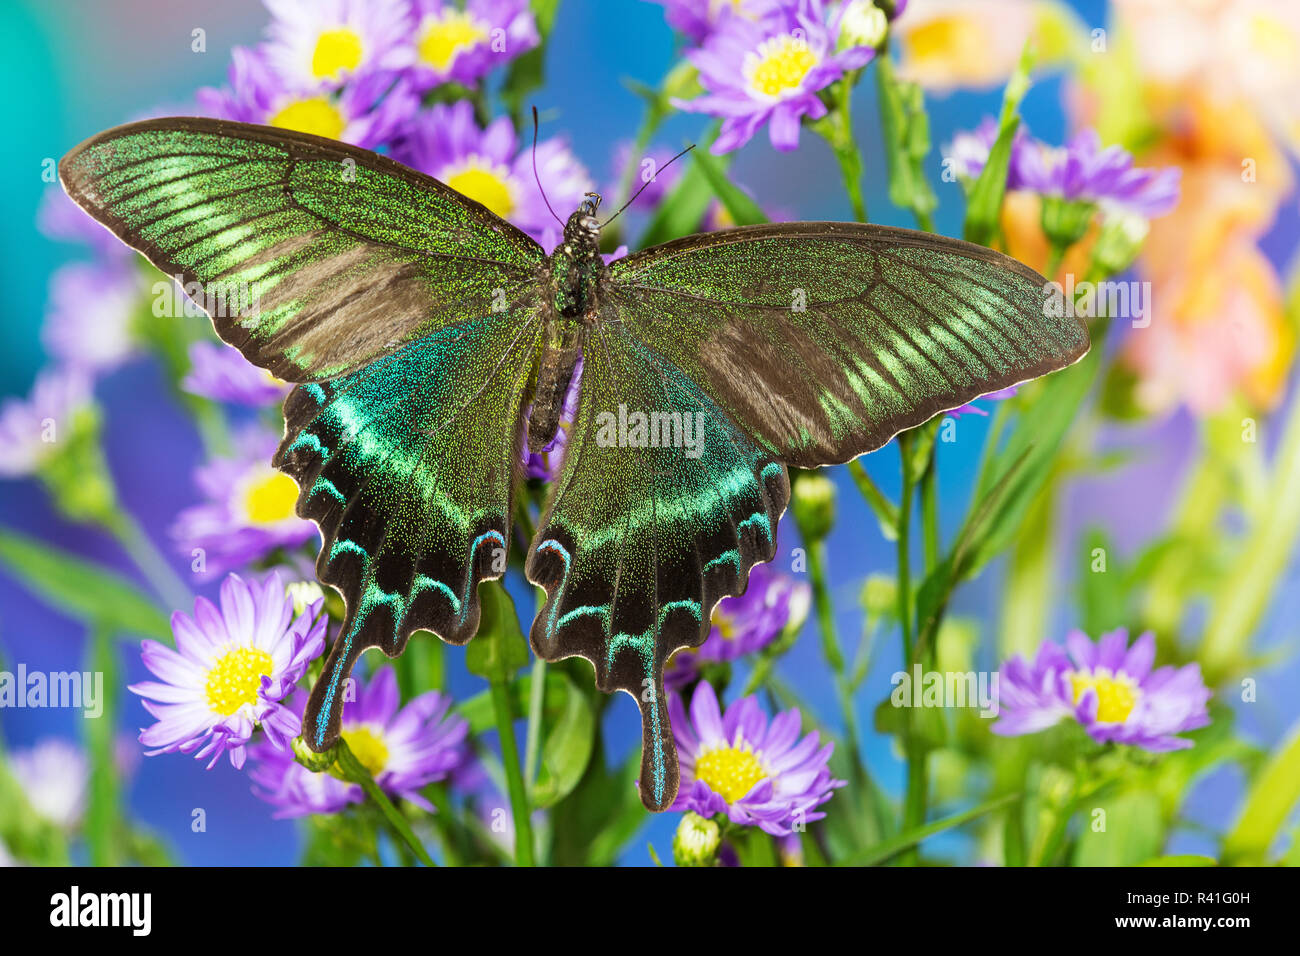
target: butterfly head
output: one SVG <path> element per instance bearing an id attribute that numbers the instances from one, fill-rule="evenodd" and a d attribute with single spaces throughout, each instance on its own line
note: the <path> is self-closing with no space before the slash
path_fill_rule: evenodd
<path id="1" fill-rule="evenodd" d="M 600 238 L 600 224 L 595 215 L 601 200 L 600 194 L 587 192 L 587 197 L 575 212 L 571 214 L 565 225 L 563 241 L 571 254 L 590 254 L 598 251 Z"/>

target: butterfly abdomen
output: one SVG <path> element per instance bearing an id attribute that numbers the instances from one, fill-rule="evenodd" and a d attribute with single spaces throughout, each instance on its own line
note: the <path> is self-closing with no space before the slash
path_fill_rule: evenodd
<path id="1" fill-rule="evenodd" d="M 582 353 L 583 324 L 553 313 L 547 317 L 538 364 L 533 401 L 528 420 L 528 444 L 531 452 L 539 453 L 555 438 L 563 411 L 564 402 Z"/>

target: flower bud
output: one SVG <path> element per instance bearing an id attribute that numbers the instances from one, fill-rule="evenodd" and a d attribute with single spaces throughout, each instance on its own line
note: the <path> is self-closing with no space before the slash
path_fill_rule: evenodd
<path id="1" fill-rule="evenodd" d="M 335 760 L 335 751 L 332 749 L 323 753 L 318 753 L 310 749 L 303 738 L 299 736 L 291 740 L 291 748 L 295 758 L 298 763 L 314 773 L 318 773 L 330 769 Z"/>
<path id="2" fill-rule="evenodd" d="M 849 0 L 842 13 L 838 43 L 839 48 L 844 49 L 862 46 L 877 48 L 883 43 L 888 31 L 888 18 L 885 11 L 870 0 Z"/>
<path id="3" fill-rule="evenodd" d="M 718 824 L 693 812 L 687 812 L 683 816 L 674 836 L 672 845 L 674 860 L 678 866 L 689 867 L 702 867 L 714 865 L 721 840 L 721 833 Z"/>
<path id="4" fill-rule="evenodd" d="M 835 487 L 828 477 L 819 472 L 808 472 L 800 475 L 794 484 L 792 495 L 792 509 L 799 529 L 808 545 L 822 540 L 829 532 L 834 522 Z"/>
<path id="5" fill-rule="evenodd" d="M 310 605 L 324 601 L 325 595 L 320 585 L 312 581 L 298 581 L 289 583 L 286 587 L 286 592 L 293 602 L 294 615 L 298 616 L 304 613 Z"/>

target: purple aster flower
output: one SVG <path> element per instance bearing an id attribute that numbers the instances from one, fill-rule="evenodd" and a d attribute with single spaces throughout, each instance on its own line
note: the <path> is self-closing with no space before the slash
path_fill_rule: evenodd
<path id="1" fill-rule="evenodd" d="M 406 79 L 391 71 L 371 71 L 354 76 L 336 93 L 321 85 L 304 87 L 290 85 L 268 65 L 266 51 L 234 48 L 226 88 L 203 88 L 196 93 L 200 107 L 215 117 L 300 131 L 371 148 L 389 140 L 418 109 L 418 98 Z"/>
<path id="2" fill-rule="evenodd" d="M 37 227 L 47 237 L 61 241 L 88 245 L 99 259 L 121 262 L 130 262 L 135 252 L 72 201 L 62 189 L 55 188 L 44 192 L 37 213 Z"/>
<path id="3" fill-rule="evenodd" d="M 272 18 L 264 51 L 268 63 L 292 88 L 307 89 L 322 85 L 337 86 L 353 75 L 400 66 L 409 58 L 405 49 L 412 30 L 412 13 L 408 0 L 264 0 Z"/>
<path id="4" fill-rule="evenodd" d="M 32 810 L 39 816 L 61 827 L 72 828 L 80 822 L 84 813 L 89 770 L 85 753 L 81 747 L 63 738 L 46 738 L 29 749 L 15 750 L 10 756 L 10 767 Z"/>
<path id="5" fill-rule="evenodd" d="M 196 598 L 193 618 L 177 610 L 171 618 L 176 650 L 149 639 L 142 643 L 142 661 L 159 680 L 130 685 L 128 689 L 142 697 L 143 706 L 158 722 L 140 733 L 148 756 L 166 752 L 194 753 L 200 759 L 211 756 L 210 769 L 224 752 L 237 769 L 244 765 L 247 745 L 259 725 L 273 745 L 283 748 L 302 731 L 298 712 L 283 705 L 311 664 L 324 650 L 327 619 L 318 600 L 295 617 L 293 601 L 278 573 L 273 572 L 260 583 L 249 583 L 233 573 L 220 586 L 220 608 L 201 596 Z"/>
<path id="6" fill-rule="evenodd" d="M 0 407 L 0 479 L 32 476 L 46 459 L 62 447 L 60 442 L 71 435 L 77 414 L 91 405 L 91 389 L 84 372 L 67 368 L 50 368 L 39 373 L 28 398 L 8 398 Z"/>
<path id="7" fill-rule="evenodd" d="M 792 833 L 792 826 L 825 817 L 815 809 L 830 799 L 832 790 L 846 784 L 831 777 L 827 764 L 834 745 L 818 746 L 819 734 L 815 731 L 799 740 L 801 717 L 797 708 L 780 713 L 769 724 L 754 695 L 732 703 L 722 715 L 714 689 L 706 680 L 697 685 L 691 703 L 689 720 L 678 695 L 670 695 L 669 711 L 681 765 L 681 788 L 671 810 L 693 811 L 707 818 L 724 812 L 733 823 L 757 826 L 776 837 Z"/>
<path id="8" fill-rule="evenodd" d="M 1211 694 L 1202 679 L 1198 664 L 1152 669 L 1156 651 L 1154 634 L 1144 633 L 1129 648 L 1127 630 L 1119 629 L 1105 634 L 1095 643 L 1077 629 L 1067 636 L 1065 649 L 1045 641 L 1031 663 L 1017 655 L 1003 665 L 999 680 L 1000 717 L 992 728 L 995 733 L 1010 736 L 1038 732 L 1069 716 L 1078 721 L 1095 741 L 1128 744 L 1155 752 L 1191 747 L 1193 742 L 1175 735 L 1210 723 L 1206 706 Z"/>
<path id="9" fill-rule="evenodd" d="M 413 803 L 432 813 L 434 807 L 418 792 L 424 785 L 446 778 L 467 760 L 468 721 L 449 712 L 452 700 L 437 691 L 424 692 L 402 707 L 394 670 L 386 667 L 377 672 L 365 686 L 357 682 L 355 699 L 344 703 L 341 734 L 353 753 L 385 792 Z M 317 813 L 335 813 L 365 799 L 362 788 L 326 773 L 314 773 L 296 762 L 291 752 L 260 742 L 249 749 L 254 762 L 249 771 L 255 794 L 278 808 L 275 817 L 294 817 Z M 305 707 L 305 695 L 300 699 L 296 712 Z"/>
<path id="10" fill-rule="evenodd" d="M 279 440 L 274 434 L 255 427 L 239 436 L 237 457 L 214 460 L 196 469 L 194 480 L 207 501 L 181 511 L 170 532 L 181 552 L 201 559 L 201 573 L 216 574 L 258 561 L 279 548 L 294 549 L 317 536 L 315 525 L 295 513 L 299 488 L 292 478 L 269 465 Z"/>
<path id="11" fill-rule="evenodd" d="M 1142 215 L 1149 219 L 1168 213 L 1178 203 L 1181 171 L 1178 167 L 1156 168 L 1136 168 L 1131 155 L 1118 145 L 1102 149 L 1096 130 L 1086 129 L 1079 132 L 1064 147 L 1052 147 L 1028 137 L 1023 145 L 1012 153 L 1020 186 L 1047 196 L 1059 196 L 1067 200 L 1080 200 L 1104 204 Z"/>
<path id="12" fill-rule="evenodd" d="M 666 21 L 675 30 L 683 34 L 697 44 L 703 43 L 718 23 L 728 16 L 736 16 L 755 21 L 770 12 L 780 0 L 726 0 L 722 2 L 715 0 L 650 0 L 663 6 Z"/>
<path id="13" fill-rule="evenodd" d="M 531 148 L 518 153 L 518 141 L 510 120 L 502 116 L 481 130 L 476 123 L 472 105 L 466 100 L 451 105 L 437 104 L 420 116 L 407 136 L 394 145 L 394 157 L 474 199 L 540 241 L 560 234 L 534 177 Z M 561 140 L 550 139 L 539 142 L 536 153 L 537 175 L 545 185 L 546 193 L 557 212 L 576 209 L 592 186 L 590 176 Z"/>
<path id="14" fill-rule="evenodd" d="M 288 392 L 289 385 L 246 360 L 238 350 L 230 346 L 209 342 L 196 342 L 189 349 L 191 368 L 181 383 L 182 389 L 190 393 L 216 401 L 249 406 L 263 406 L 282 400 Z"/>
<path id="15" fill-rule="evenodd" d="M 496 67 L 505 64 L 538 45 L 540 41 L 536 25 L 527 0 L 469 0 L 463 7 L 437 0 L 414 0 L 414 45 L 409 50 L 406 64 L 417 87 L 423 90 L 449 81 L 471 86 Z"/>
<path id="16" fill-rule="evenodd" d="M 851 71 L 865 66 L 874 56 L 874 49 L 865 45 L 837 51 L 838 22 L 828 24 L 823 0 L 795 0 L 775 6 L 757 21 L 738 16 L 724 17 L 701 49 L 689 52 L 686 57 L 700 70 L 700 81 L 708 92 L 692 101 L 674 101 L 679 108 L 723 118 L 722 131 L 710 150 L 716 154 L 728 153 L 747 143 L 763 123 L 770 123 L 769 136 L 774 149 L 788 151 L 797 148 L 801 117 L 820 118 L 828 112 L 817 93 Z"/>
<path id="17" fill-rule="evenodd" d="M 554 437 L 539 453 L 530 452 L 525 444 L 523 452 L 526 475 L 530 478 L 540 479 L 548 482 L 553 481 L 559 472 L 568 440 L 568 434 L 576 414 L 579 396 L 582 371 L 582 361 L 581 356 L 575 368 L 573 376 L 563 402 L 559 426 Z M 531 404 L 525 415 L 525 420 L 531 412 Z"/>
<path id="18" fill-rule="evenodd" d="M 42 340 L 48 353 L 68 366 L 92 373 L 108 371 L 121 365 L 138 353 L 132 330 L 133 317 L 144 300 L 138 274 L 121 260 L 91 263 L 71 263 L 56 270 L 51 279 L 48 310 L 42 330 Z"/>
<path id="19" fill-rule="evenodd" d="M 948 411 L 946 415 L 956 418 L 971 414 L 987 418 L 988 412 L 973 403 L 968 403 L 962 406 Z M 980 397 L 981 400 L 1001 401 L 1014 396 L 1017 392 L 1019 386 L 1010 386 L 1010 387 L 989 393 Z"/>
<path id="20" fill-rule="evenodd" d="M 696 678 L 702 661 L 730 661 L 762 649 L 772 642 L 789 626 L 798 626 L 806 614 L 810 596 L 810 587 L 776 571 L 766 564 L 758 564 L 751 569 L 747 589 L 743 595 L 726 597 L 715 606 L 710 633 L 700 647 L 683 649 L 671 658 L 664 682 L 671 689 L 678 688 Z"/>
<path id="21" fill-rule="evenodd" d="M 1149 219 L 1169 212 L 1178 201 L 1181 171 L 1177 167 L 1157 168 L 1135 168 L 1131 155 L 1118 146 L 1101 149 L 1098 134 L 1090 129 L 1079 132 L 1064 147 L 1053 147 L 1031 136 L 1022 123 L 1013 139 L 1006 186 L 1008 190 L 1023 189 L 1065 199 L 1092 202 Z M 947 149 L 948 158 L 953 159 L 956 175 L 967 180 L 975 179 L 982 171 L 998 135 L 997 121 L 987 116 L 975 130 L 956 134 Z"/>

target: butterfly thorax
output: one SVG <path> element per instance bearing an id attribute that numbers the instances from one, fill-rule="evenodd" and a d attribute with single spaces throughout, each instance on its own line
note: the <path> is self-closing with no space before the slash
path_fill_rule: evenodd
<path id="1" fill-rule="evenodd" d="M 595 203 L 585 203 L 567 220 L 562 241 L 551 254 L 543 271 L 545 293 L 542 297 L 544 315 L 541 352 L 538 361 L 533 401 L 528 423 L 528 443 L 530 451 L 539 452 L 555 437 L 563 410 L 563 404 L 581 354 L 586 327 L 594 322 L 598 313 L 598 293 L 606 268 L 599 251 L 599 226 L 594 216 Z"/>

